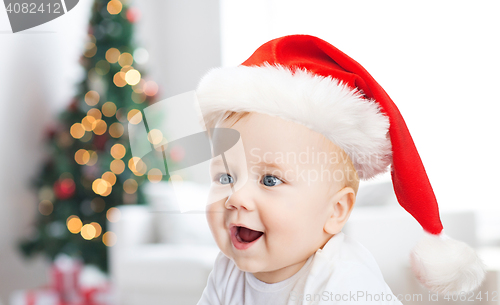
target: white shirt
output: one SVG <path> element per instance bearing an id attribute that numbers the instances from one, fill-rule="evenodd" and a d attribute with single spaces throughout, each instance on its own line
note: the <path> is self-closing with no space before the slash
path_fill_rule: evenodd
<path id="1" fill-rule="evenodd" d="M 215 261 L 214 268 L 210 274 L 201 298 L 197 305 L 263 305 L 270 304 L 275 305 L 322 304 L 382 304 L 401 305 L 384 280 L 380 270 L 375 260 L 369 251 L 361 244 L 340 232 L 332 237 L 325 245 L 309 258 L 301 269 L 291 277 L 281 282 L 270 284 L 260 281 L 250 273 L 239 270 L 233 261 L 220 252 Z"/>

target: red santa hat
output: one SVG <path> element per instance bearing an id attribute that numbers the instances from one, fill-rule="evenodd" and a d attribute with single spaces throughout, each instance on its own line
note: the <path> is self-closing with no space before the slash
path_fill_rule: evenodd
<path id="1" fill-rule="evenodd" d="M 445 236 L 440 219 L 437 201 L 414 143 L 400 112 L 386 92 L 361 65 L 329 43 L 313 36 L 305 35 L 291 35 L 272 40 L 259 47 L 247 60 L 237 67 L 212 69 L 202 78 L 196 91 L 200 108 L 204 117 L 209 120 L 222 115 L 227 111 L 264 113 L 298 123 L 322 134 L 342 149 L 349 155 L 360 178 L 365 180 L 383 172 L 391 165 L 391 173 L 394 190 L 400 205 L 414 217 L 424 229 L 425 235 L 411 253 L 412 268 L 419 281 L 430 289 L 442 293 L 451 292 L 470 291 L 478 287 L 484 278 L 484 266 L 473 249 L 464 243 Z"/>

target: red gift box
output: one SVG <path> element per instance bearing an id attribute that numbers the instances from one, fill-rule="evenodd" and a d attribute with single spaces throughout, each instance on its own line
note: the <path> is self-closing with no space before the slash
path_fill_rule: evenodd
<path id="1" fill-rule="evenodd" d="M 107 286 L 100 288 L 86 288 L 80 291 L 80 292 L 73 301 L 62 301 L 59 294 L 53 289 L 49 287 L 45 288 L 33 289 L 21 291 L 17 291 L 11 298 L 10 304 L 13 305 L 116 305 L 114 294 L 109 284 Z"/>
<path id="2" fill-rule="evenodd" d="M 70 304 L 78 301 L 80 296 L 79 277 L 83 267 L 82 261 L 63 254 L 57 256 L 50 269 L 51 286 L 59 295 L 61 303 Z"/>
<path id="3" fill-rule="evenodd" d="M 50 268 L 50 283 L 37 289 L 21 290 L 13 294 L 11 298 L 11 305 L 116 305 L 116 296 L 112 286 L 105 275 L 97 267 L 89 265 L 85 267 L 80 260 L 64 255 L 59 255 Z"/>

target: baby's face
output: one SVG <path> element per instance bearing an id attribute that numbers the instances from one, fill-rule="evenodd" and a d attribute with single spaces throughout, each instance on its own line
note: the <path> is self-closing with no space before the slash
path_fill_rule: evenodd
<path id="1" fill-rule="evenodd" d="M 264 114 L 251 113 L 248 117 L 244 117 L 231 127 L 227 124 L 216 126 L 235 129 L 240 133 L 244 148 L 243 162 L 232 162 L 238 158 L 227 158 L 230 175 L 225 169 L 220 156 L 211 161 L 210 172 L 212 180 L 210 193 L 215 194 L 223 188 L 227 189 L 230 182 L 234 184 L 234 193 L 207 206 L 207 219 L 214 238 L 222 252 L 236 263 L 239 269 L 253 273 L 258 278 L 267 282 L 276 282 L 286 279 L 300 269 L 309 256 L 324 245 L 332 235 L 323 229 L 331 212 L 332 206 L 332 198 L 341 187 L 340 182 L 334 180 L 323 155 L 320 161 L 316 160 L 319 152 L 326 152 L 327 160 L 331 157 L 328 147 L 322 144 L 323 136 L 301 125 Z M 281 168 L 276 168 L 259 162 L 274 163 Z"/>

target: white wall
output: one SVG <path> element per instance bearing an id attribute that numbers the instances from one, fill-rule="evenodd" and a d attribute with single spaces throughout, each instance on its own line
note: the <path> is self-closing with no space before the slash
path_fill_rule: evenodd
<path id="1" fill-rule="evenodd" d="M 150 54 L 149 65 L 149 76 L 160 84 L 158 102 L 179 94 L 194 90 L 202 76 L 210 69 L 221 65 L 221 49 L 219 0 L 191 0 L 189 1 L 136 1 L 138 6 L 149 19 L 138 25 L 138 34 L 136 38 L 141 45 L 147 48 Z M 168 119 L 161 129 L 166 132 L 167 139 L 172 140 L 178 139 L 186 135 L 185 123 L 185 117 L 181 115 L 174 115 L 172 107 L 166 106 L 163 110 Z M 192 167 L 182 171 L 184 179 L 206 184 L 205 172 L 200 172 L 200 167 Z M 187 102 L 182 105 L 176 104 L 177 110 L 183 113 L 190 113 L 192 105 Z M 194 126 L 188 130 L 199 130 Z"/>
<path id="2" fill-rule="evenodd" d="M 443 207 L 454 208 L 499 209 L 500 198 L 495 191 L 500 183 L 498 175 L 500 164 L 498 160 L 500 123 L 500 98 L 497 92 L 500 82 L 500 45 L 497 38 L 500 34 L 500 20 L 498 16 L 500 2 L 496 1 L 405 1 L 391 0 L 379 1 L 363 0 L 341 1 L 324 0 L 302 1 L 269 0 L 245 1 L 223 0 L 221 21 L 223 66 L 238 65 L 249 57 L 258 46 L 272 39 L 289 34 L 310 34 L 326 40 L 362 64 L 386 90 L 401 111 L 420 154 L 439 203 Z M 388 174 L 380 179 L 391 179 Z"/>
<path id="3" fill-rule="evenodd" d="M 160 93 L 159 100 L 195 89 L 200 77 L 211 68 L 221 65 L 220 43 L 219 0 L 157 1 L 134 1 L 143 14 L 142 21 L 138 24 L 136 38 L 139 44 L 147 49 L 150 55 L 148 71 L 151 78 L 160 83 Z"/>

